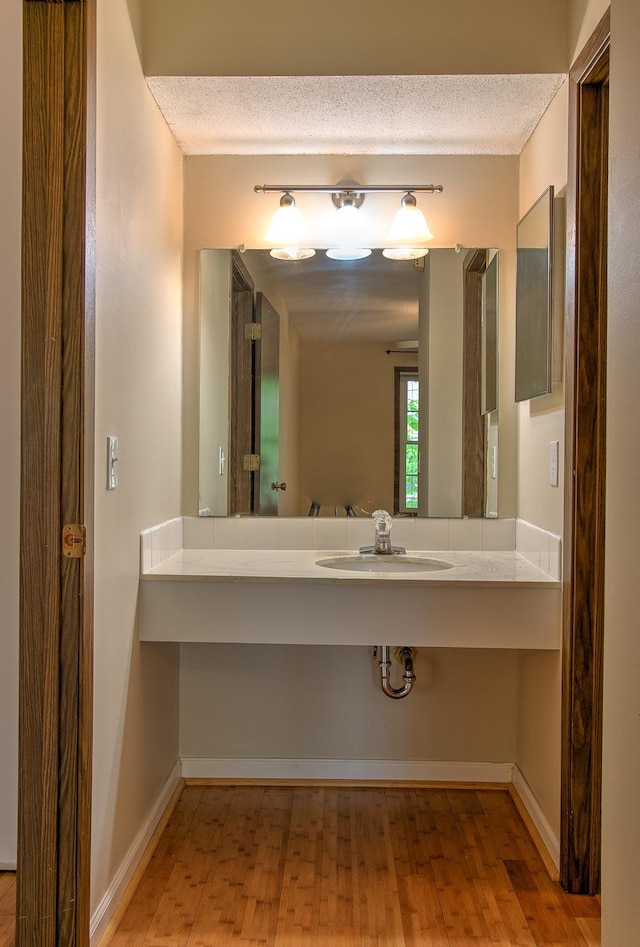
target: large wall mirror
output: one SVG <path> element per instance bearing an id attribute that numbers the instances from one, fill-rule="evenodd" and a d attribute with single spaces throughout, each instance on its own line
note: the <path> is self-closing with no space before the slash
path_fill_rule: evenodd
<path id="1" fill-rule="evenodd" d="M 447 517 L 497 516 L 498 360 L 498 254 L 494 249 L 435 249 L 419 261 L 389 261 L 376 249 L 365 260 L 332 261 L 320 250 L 310 259 L 293 262 L 274 259 L 267 250 L 204 249 L 200 253 L 200 370 L 199 511 L 201 515 L 367 516 L 380 506 L 400 515 Z"/>

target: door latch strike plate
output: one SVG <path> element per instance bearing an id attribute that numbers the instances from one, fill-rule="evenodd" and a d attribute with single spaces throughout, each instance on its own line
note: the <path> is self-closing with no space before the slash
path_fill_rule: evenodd
<path id="1" fill-rule="evenodd" d="M 64 556 L 68 558 L 81 558 L 85 556 L 86 550 L 86 527 L 82 524 L 67 524 L 63 527 L 62 536 L 62 551 Z"/>

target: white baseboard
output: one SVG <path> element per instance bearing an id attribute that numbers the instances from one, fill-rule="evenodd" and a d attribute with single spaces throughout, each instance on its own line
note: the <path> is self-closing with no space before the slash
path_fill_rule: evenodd
<path id="1" fill-rule="evenodd" d="M 221 779 L 284 779 L 418 781 L 478 782 L 511 783 L 513 763 L 425 761 L 298 759 L 246 759 L 182 758 L 182 778 Z"/>
<path id="2" fill-rule="evenodd" d="M 549 821 L 539 804 L 532 790 L 523 774 L 517 765 L 513 765 L 512 784 L 518 794 L 529 816 L 540 836 L 541 840 L 547 851 L 551 860 L 558 870 L 560 862 L 560 841 Z"/>
<path id="3" fill-rule="evenodd" d="M 157 826 L 163 815 L 181 777 L 181 761 L 178 759 L 160 792 L 156 798 L 146 819 L 129 849 L 112 882 L 99 904 L 91 919 L 90 930 L 90 943 L 92 947 L 98 944 L 122 897 L 131 878 L 134 873 Z"/>
<path id="4" fill-rule="evenodd" d="M 0 861 L 0 871 L 16 871 L 17 865 L 15 861 L 7 862 Z"/>

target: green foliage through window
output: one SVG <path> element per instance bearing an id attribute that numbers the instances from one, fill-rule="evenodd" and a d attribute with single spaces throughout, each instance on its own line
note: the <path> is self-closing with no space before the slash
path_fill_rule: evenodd
<path id="1" fill-rule="evenodd" d="M 399 374 L 399 421 L 397 435 L 400 466 L 398 481 L 400 494 L 397 498 L 398 512 L 418 511 L 418 481 L 420 461 L 418 443 L 419 421 L 419 384 L 417 373 L 403 372 Z"/>

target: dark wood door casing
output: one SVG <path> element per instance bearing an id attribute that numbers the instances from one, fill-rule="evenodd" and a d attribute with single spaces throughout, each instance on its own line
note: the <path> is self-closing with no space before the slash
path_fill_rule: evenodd
<path id="1" fill-rule="evenodd" d="M 91 783 L 92 672 L 93 296 L 95 0 L 25 1 L 23 5 L 24 91 L 21 485 L 18 877 L 16 947 L 63 947 L 88 944 Z M 62 526 L 67 523 L 84 524 L 88 539 L 86 557 L 70 559 L 62 553 Z"/>
<path id="2" fill-rule="evenodd" d="M 565 481 L 563 583 L 564 612 L 562 746 L 561 882 L 567 891 L 578 894 L 597 894 L 600 884 L 602 744 L 602 681 L 604 588 L 606 353 L 607 306 L 606 297 L 608 118 L 608 92 L 610 25 L 608 11 L 572 68 L 570 78 L 569 131 L 569 179 L 567 191 L 567 268 L 565 416 Z"/>

